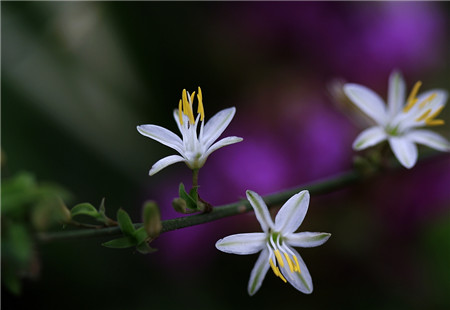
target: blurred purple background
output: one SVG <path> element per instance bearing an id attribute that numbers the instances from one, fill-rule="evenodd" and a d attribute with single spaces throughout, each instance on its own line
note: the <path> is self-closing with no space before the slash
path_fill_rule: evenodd
<path id="1" fill-rule="evenodd" d="M 107 3 L 74 2 L 70 3 L 4 3 L 2 7 L 2 147 L 8 157 L 8 171 L 32 170 L 41 178 L 59 182 L 73 191 L 78 201 L 99 201 L 105 195 L 112 215 L 119 206 L 125 208 L 137 222 L 143 200 L 154 199 L 160 204 L 163 220 L 179 216 L 170 206 L 181 182 L 190 187 L 190 170 L 183 164 L 176 164 L 149 178 L 148 169 L 161 157 L 172 154 L 172 150 L 138 134 L 135 125 L 152 123 L 177 131 L 172 115 L 184 87 L 189 91 L 201 86 L 207 119 L 220 110 L 235 105 L 238 112 L 223 136 L 242 136 L 245 141 L 214 152 L 199 173 L 200 195 L 215 206 L 243 199 L 248 188 L 262 195 L 307 183 L 351 169 L 355 152 L 350 148 L 355 137 L 366 125 L 336 90 L 344 80 L 365 85 L 386 98 L 388 77 L 393 68 L 403 71 L 409 89 L 419 79 L 424 89 L 449 88 L 450 74 L 450 8 L 447 2 L 353 2 Z M 269 273 L 260 292 L 250 299 L 245 290 L 256 256 L 239 257 L 218 252 L 214 247 L 215 241 L 229 234 L 261 230 L 252 213 L 163 234 L 153 243 L 160 251 L 147 257 L 100 248 L 96 241 L 49 245 L 41 248 L 43 269 L 40 281 L 28 283 L 22 298 L 6 296 L 13 309 L 28 306 L 31 299 L 46 309 L 59 308 L 76 309 L 87 303 L 98 308 L 195 308 L 216 309 L 297 306 L 320 308 L 414 309 L 450 307 L 448 295 L 450 274 L 450 156 L 444 153 L 409 170 L 399 169 L 333 194 L 312 198 L 310 210 L 300 230 L 332 232 L 332 238 L 321 248 L 299 250 L 312 274 L 316 291 L 308 297 L 284 285 Z M 447 124 L 432 129 L 449 138 L 450 112 L 446 109 L 441 113 Z M 73 291 L 81 292 L 73 302 Z"/>

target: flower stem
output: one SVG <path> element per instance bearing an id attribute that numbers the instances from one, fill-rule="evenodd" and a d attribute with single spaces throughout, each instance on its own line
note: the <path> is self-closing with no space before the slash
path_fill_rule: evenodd
<path id="1" fill-rule="evenodd" d="M 289 189 L 265 196 L 263 198 L 269 208 L 279 205 L 287 201 L 293 195 L 302 190 L 308 190 L 312 196 L 331 193 L 347 186 L 359 183 L 362 181 L 373 177 L 381 172 L 387 170 L 382 169 L 372 174 L 367 175 L 356 170 L 351 170 L 332 177 L 321 180 L 308 184 Z M 240 200 L 230 204 L 215 207 L 211 212 L 199 214 L 162 221 L 162 228 L 161 233 L 201 224 L 227 217 L 248 212 L 252 209 L 247 200 Z M 99 237 L 118 236 L 122 235 L 121 231 L 119 227 L 106 227 L 108 228 L 88 229 L 78 229 L 55 232 L 41 233 L 37 235 L 37 240 L 41 242 L 48 242 L 61 240 L 76 239 L 92 237 Z M 424 151 L 421 156 L 420 161 L 435 161 L 439 158 L 448 158 L 448 154 L 431 151 Z M 398 168 L 403 169 L 394 157 L 392 160 L 395 164 L 391 165 L 392 170 Z M 139 228 L 144 225 L 141 223 L 136 223 L 134 228 Z"/>
<path id="2" fill-rule="evenodd" d="M 199 169 L 197 168 L 195 169 L 193 169 L 192 186 L 193 188 L 197 188 L 198 186 L 198 179 Z"/>
<path id="3" fill-rule="evenodd" d="M 324 180 L 286 190 L 280 192 L 265 196 L 263 198 L 269 208 L 283 203 L 293 195 L 300 191 L 305 189 L 310 191 L 311 195 L 316 195 L 328 193 L 335 191 L 344 187 L 361 181 L 364 177 L 356 171 L 352 170 Z M 241 200 L 233 203 L 215 207 L 211 212 L 162 221 L 162 229 L 161 233 L 201 224 L 209 222 L 230 216 L 245 213 L 251 210 L 251 206 L 247 200 Z M 118 236 L 122 234 L 119 227 L 107 227 L 109 228 L 94 229 L 72 230 L 57 232 L 42 233 L 37 236 L 39 241 L 44 242 L 48 242 L 60 240 L 75 239 L 93 237 Z M 143 223 L 135 223 L 135 228 L 141 228 Z"/>

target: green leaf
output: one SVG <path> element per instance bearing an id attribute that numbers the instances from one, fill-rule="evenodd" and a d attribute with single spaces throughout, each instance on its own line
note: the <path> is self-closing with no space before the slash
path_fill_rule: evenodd
<path id="1" fill-rule="evenodd" d="M 135 239 L 130 237 L 121 237 L 123 238 L 114 239 L 104 243 L 101 245 L 110 248 L 116 248 L 120 249 L 123 248 L 127 248 L 135 246 L 137 243 Z"/>
<path id="2" fill-rule="evenodd" d="M 149 237 L 144 227 L 142 227 L 136 230 L 134 235 L 136 240 L 137 240 L 137 244 L 139 244 L 143 242 L 148 241 L 146 240 L 150 238 Z"/>
<path id="3" fill-rule="evenodd" d="M 137 251 L 141 253 L 142 254 L 147 254 L 152 253 L 157 251 L 157 249 L 155 249 L 149 246 L 150 245 L 146 242 L 142 242 L 136 247 Z"/>
<path id="4" fill-rule="evenodd" d="M 74 217 L 78 215 L 86 215 L 95 218 L 100 218 L 101 216 L 93 205 L 89 203 L 81 203 L 79 204 L 78 204 L 71 209 L 71 213 L 72 217 Z"/>
<path id="5" fill-rule="evenodd" d="M 192 196 L 186 192 L 185 188 L 183 183 L 180 183 L 179 188 L 179 197 L 186 201 L 186 207 L 192 210 L 196 210 L 198 209 L 197 204 L 197 200 L 194 200 Z"/>
<path id="6" fill-rule="evenodd" d="M 130 237 L 135 237 L 135 229 L 131 220 L 127 212 L 121 208 L 120 208 L 117 213 L 117 219 L 121 230 L 124 235 Z"/>

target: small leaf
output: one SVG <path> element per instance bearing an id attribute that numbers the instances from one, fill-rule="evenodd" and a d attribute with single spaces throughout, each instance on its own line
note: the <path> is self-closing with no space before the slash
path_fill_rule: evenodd
<path id="1" fill-rule="evenodd" d="M 121 237 L 123 238 L 114 239 L 104 243 L 101 245 L 110 248 L 116 248 L 120 249 L 123 248 L 127 248 L 135 246 L 137 244 L 135 239 L 134 238 L 126 237 Z"/>
<path id="2" fill-rule="evenodd" d="M 142 242 L 144 243 L 140 243 L 136 248 L 141 254 L 147 254 L 152 253 L 157 251 L 157 249 L 155 249 L 149 246 L 150 245 L 146 242 Z"/>
<path id="3" fill-rule="evenodd" d="M 180 183 L 179 188 L 179 197 L 184 200 L 186 201 L 186 207 L 192 210 L 196 210 L 198 209 L 197 205 L 197 201 L 192 198 L 186 191 L 184 186 L 183 183 Z"/>
<path id="4" fill-rule="evenodd" d="M 144 204 L 143 211 L 143 222 L 145 230 L 149 236 L 153 238 L 157 237 L 160 233 L 162 226 L 159 209 L 156 203 L 152 201 L 148 201 Z"/>
<path id="5" fill-rule="evenodd" d="M 137 244 L 139 244 L 143 242 L 146 242 L 149 237 L 144 227 L 142 227 L 136 230 L 134 235 L 137 242 Z"/>
<path id="6" fill-rule="evenodd" d="M 93 205 L 89 203 L 81 203 L 79 204 L 78 204 L 71 209 L 71 213 L 72 217 L 74 217 L 78 215 L 85 215 L 90 216 L 94 218 L 98 218 L 101 216 L 100 215 Z"/>
<path id="7" fill-rule="evenodd" d="M 127 212 L 121 208 L 120 208 L 117 213 L 117 220 L 119 224 L 121 230 L 125 236 L 132 237 L 134 238 L 135 234 L 135 229 L 129 216 Z"/>

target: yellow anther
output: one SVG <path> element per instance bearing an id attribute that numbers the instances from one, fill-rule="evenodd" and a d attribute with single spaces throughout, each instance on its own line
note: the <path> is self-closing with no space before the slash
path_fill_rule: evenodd
<path id="1" fill-rule="evenodd" d="M 420 82 L 419 80 L 414 86 L 407 100 L 407 104 L 404 108 L 403 112 L 407 112 L 416 104 L 417 100 L 416 96 L 420 87 L 422 84 L 421 80 Z"/>
<path id="2" fill-rule="evenodd" d="M 435 112 L 427 117 L 426 121 L 429 122 L 427 121 L 431 121 L 438 115 L 439 115 L 442 110 L 443 110 L 444 106 L 443 104 L 442 106 L 438 108 Z"/>
<path id="3" fill-rule="evenodd" d="M 195 94 L 195 90 L 190 96 L 190 104 L 193 105 L 193 101 Z"/>
<path id="4" fill-rule="evenodd" d="M 438 94 L 434 93 L 432 94 L 426 98 L 420 103 L 419 108 L 421 108 L 425 107 L 425 105 L 433 100 L 437 95 Z"/>
<path id="5" fill-rule="evenodd" d="M 295 270 L 293 264 L 293 263 L 289 257 L 287 253 L 284 253 L 284 255 L 287 261 L 291 272 L 294 272 Z"/>
<path id="6" fill-rule="evenodd" d="M 297 272 L 301 273 L 301 271 L 297 257 L 294 255 L 293 257 L 295 261 L 296 265 L 296 269 L 298 269 L 295 271 L 299 271 Z"/>
<path id="7" fill-rule="evenodd" d="M 282 267 L 284 267 L 284 262 L 281 255 L 279 250 L 278 249 L 274 251 L 276 257 L 279 265 Z"/>
<path id="8" fill-rule="evenodd" d="M 192 125 L 195 123 L 195 119 L 193 115 L 191 104 L 188 102 L 186 89 L 184 89 L 182 94 L 183 106 L 183 110 L 184 114 L 188 116 L 189 120 L 189 121 Z"/>
<path id="9" fill-rule="evenodd" d="M 204 117 L 204 109 L 202 101 L 202 95 L 200 87 L 198 87 L 198 96 L 197 94 L 198 102 L 198 108 L 197 113 L 200 114 L 200 120 L 203 121 Z"/>
<path id="10" fill-rule="evenodd" d="M 426 125 L 431 126 L 436 126 L 445 124 L 444 120 L 438 119 L 436 120 L 426 121 Z"/>
<path id="11" fill-rule="evenodd" d="M 278 272 L 278 277 L 279 277 L 285 282 L 283 283 L 287 283 L 287 281 L 283 275 L 281 273 L 278 268 L 277 266 Z"/>
<path id="12" fill-rule="evenodd" d="M 182 108 L 182 101 L 180 98 L 178 112 L 179 116 L 180 124 L 183 125 Z"/>
<path id="13" fill-rule="evenodd" d="M 426 119 L 429 114 L 430 114 L 431 110 L 432 109 L 428 109 L 425 113 L 423 113 L 420 117 L 415 120 L 418 122 L 419 122 Z"/>
<path id="14" fill-rule="evenodd" d="M 270 258 L 269 261 L 271 267 L 275 275 L 278 276 L 279 269 L 278 271 L 278 269 L 274 264 L 272 260 L 272 258 Z"/>

